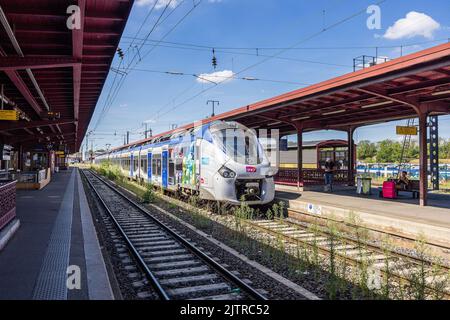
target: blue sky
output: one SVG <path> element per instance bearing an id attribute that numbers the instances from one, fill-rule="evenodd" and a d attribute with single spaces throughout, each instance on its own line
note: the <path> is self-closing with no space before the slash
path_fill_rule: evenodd
<path id="1" fill-rule="evenodd" d="M 123 68 L 130 65 L 130 70 L 112 103 L 107 102 L 111 85 L 121 77 L 111 71 L 89 128 L 96 131 L 90 138 L 94 139 L 95 148 L 104 148 L 107 143 L 116 146 L 123 143 L 123 133 L 131 131 L 130 141 L 143 138 L 144 122 L 156 133 L 167 131 L 173 124 L 180 125 L 209 116 L 211 109 L 205 102 L 211 99 L 221 101 L 215 113 L 223 112 L 352 71 L 352 58 L 361 55 L 375 55 L 377 46 L 379 56 L 394 58 L 400 56 L 400 48 L 395 46 L 403 45 L 403 55 L 445 42 L 450 36 L 450 4 L 448 0 L 411 0 L 407 1 L 387 0 L 380 4 L 381 14 L 381 29 L 370 30 L 365 23 L 369 16 L 365 11 L 368 6 L 379 1 L 349 0 L 203 0 L 193 9 L 193 0 L 136 0 L 120 45 L 125 55 L 123 63 L 117 55 L 112 66 Z M 356 141 L 367 139 L 376 141 L 386 138 L 397 139 L 394 123 L 359 128 L 355 134 Z M 287 50 L 276 57 L 240 73 L 244 69 L 279 51 L 255 48 L 292 47 L 295 43 L 303 50 Z M 338 132 L 315 132 L 304 135 L 306 140 L 333 138 L 345 138 Z M 450 138 L 450 116 L 441 117 L 440 136 Z M 271 81 L 254 81 L 233 79 L 216 86 L 205 79 L 221 82 L 234 73 L 239 73 L 236 77 L 258 78 Z M 147 38 L 152 41 L 144 44 L 140 39 L 145 38 L 163 11 L 161 22 Z M 361 11 L 362 13 L 319 34 L 322 29 Z M 217 66 L 216 70 L 211 66 L 212 47 L 216 48 Z M 207 76 L 215 71 L 221 72 L 222 78 Z M 177 25 L 178 21 L 192 9 L 190 13 Z M 142 24 L 142 31 L 132 41 Z M 195 78 L 192 74 L 203 76 Z M 165 42 L 157 43 L 163 38 Z"/>

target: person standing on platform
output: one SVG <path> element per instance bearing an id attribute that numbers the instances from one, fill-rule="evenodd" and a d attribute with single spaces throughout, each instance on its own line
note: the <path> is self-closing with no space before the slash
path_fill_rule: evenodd
<path id="1" fill-rule="evenodd" d="M 325 184 L 324 191 L 329 192 L 331 192 L 333 188 L 332 186 L 333 182 L 333 178 L 335 167 L 335 163 L 330 159 L 332 158 L 327 158 L 325 162 L 325 172 L 324 176 L 325 180 Z"/>

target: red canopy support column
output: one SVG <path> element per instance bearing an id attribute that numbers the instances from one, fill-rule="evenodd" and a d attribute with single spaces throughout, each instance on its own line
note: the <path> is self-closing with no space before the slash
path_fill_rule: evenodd
<path id="1" fill-rule="evenodd" d="M 303 130 L 303 126 L 298 124 L 295 125 L 297 132 L 297 186 L 298 190 L 302 185 L 303 188 L 303 159 L 302 155 L 303 141 L 303 136 L 302 138 Z"/>
<path id="2" fill-rule="evenodd" d="M 348 175 L 348 183 L 347 181 L 348 186 L 354 186 L 355 182 L 354 181 L 355 157 L 354 158 L 355 152 L 353 136 L 355 129 L 354 127 L 350 127 L 348 130 Z"/>
<path id="3" fill-rule="evenodd" d="M 428 154 L 427 141 L 427 112 L 420 112 L 419 115 L 419 166 L 420 166 L 419 170 L 420 188 L 419 187 L 420 195 L 420 206 L 427 206 L 427 197 L 428 179 L 427 175 L 428 165 L 428 157 L 427 152 Z"/>

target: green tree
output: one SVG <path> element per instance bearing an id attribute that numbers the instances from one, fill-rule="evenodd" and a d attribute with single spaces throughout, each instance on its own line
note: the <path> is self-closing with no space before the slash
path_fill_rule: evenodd
<path id="1" fill-rule="evenodd" d="M 372 159 L 376 156 L 377 152 L 377 148 L 375 143 L 373 143 L 368 140 L 363 140 L 358 143 L 357 148 L 357 156 L 358 160 L 363 160 L 367 161 Z"/>
<path id="2" fill-rule="evenodd" d="M 417 141 L 412 139 L 408 149 L 406 150 L 405 151 L 405 160 L 409 161 L 415 159 L 419 159 L 419 146 Z"/>
<path id="3" fill-rule="evenodd" d="M 450 139 L 440 138 L 439 141 L 439 158 L 442 159 L 450 159 Z"/>
<path id="4" fill-rule="evenodd" d="M 378 146 L 378 151 L 376 156 L 377 162 L 385 163 L 390 162 L 398 162 L 400 159 L 401 152 L 402 148 L 402 144 L 398 142 L 388 139 L 378 142 L 377 148 Z"/>

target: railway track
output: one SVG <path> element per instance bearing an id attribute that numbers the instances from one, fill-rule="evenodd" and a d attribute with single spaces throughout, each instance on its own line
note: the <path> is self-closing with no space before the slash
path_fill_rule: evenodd
<path id="1" fill-rule="evenodd" d="M 88 184 L 99 201 L 114 223 L 119 233 L 152 287 L 163 300 L 191 299 L 198 300 L 267 300 L 264 296 L 230 271 L 192 244 L 175 230 L 167 226 L 156 218 L 148 211 L 119 191 L 90 170 L 81 170 Z"/>
<path id="2" fill-rule="evenodd" d="M 446 266 L 440 266 L 443 272 L 441 276 L 429 275 L 432 265 L 429 261 L 424 261 L 419 258 L 393 251 L 384 249 L 379 246 L 366 242 L 360 242 L 349 236 L 343 235 L 332 238 L 332 235 L 323 228 L 312 230 L 308 224 L 300 224 L 286 220 L 274 219 L 276 220 L 246 220 L 245 223 L 253 228 L 277 238 L 281 237 L 287 243 L 298 246 L 308 246 L 328 255 L 333 251 L 336 257 L 344 259 L 354 266 L 362 263 L 363 259 L 369 263 L 374 275 L 370 280 L 373 281 L 372 286 L 376 286 L 381 284 L 382 278 L 387 276 L 388 271 L 391 279 L 395 279 L 401 282 L 408 281 L 416 274 L 420 274 L 420 269 L 424 265 L 426 276 L 424 280 L 425 287 L 429 290 L 436 290 L 434 284 L 440 281 L 444 281 L 450 269 Z M 447 299 L 450 299 L 450 288 L 448 282 L 446 287 L 439 289 L 440 293 Z"/>

